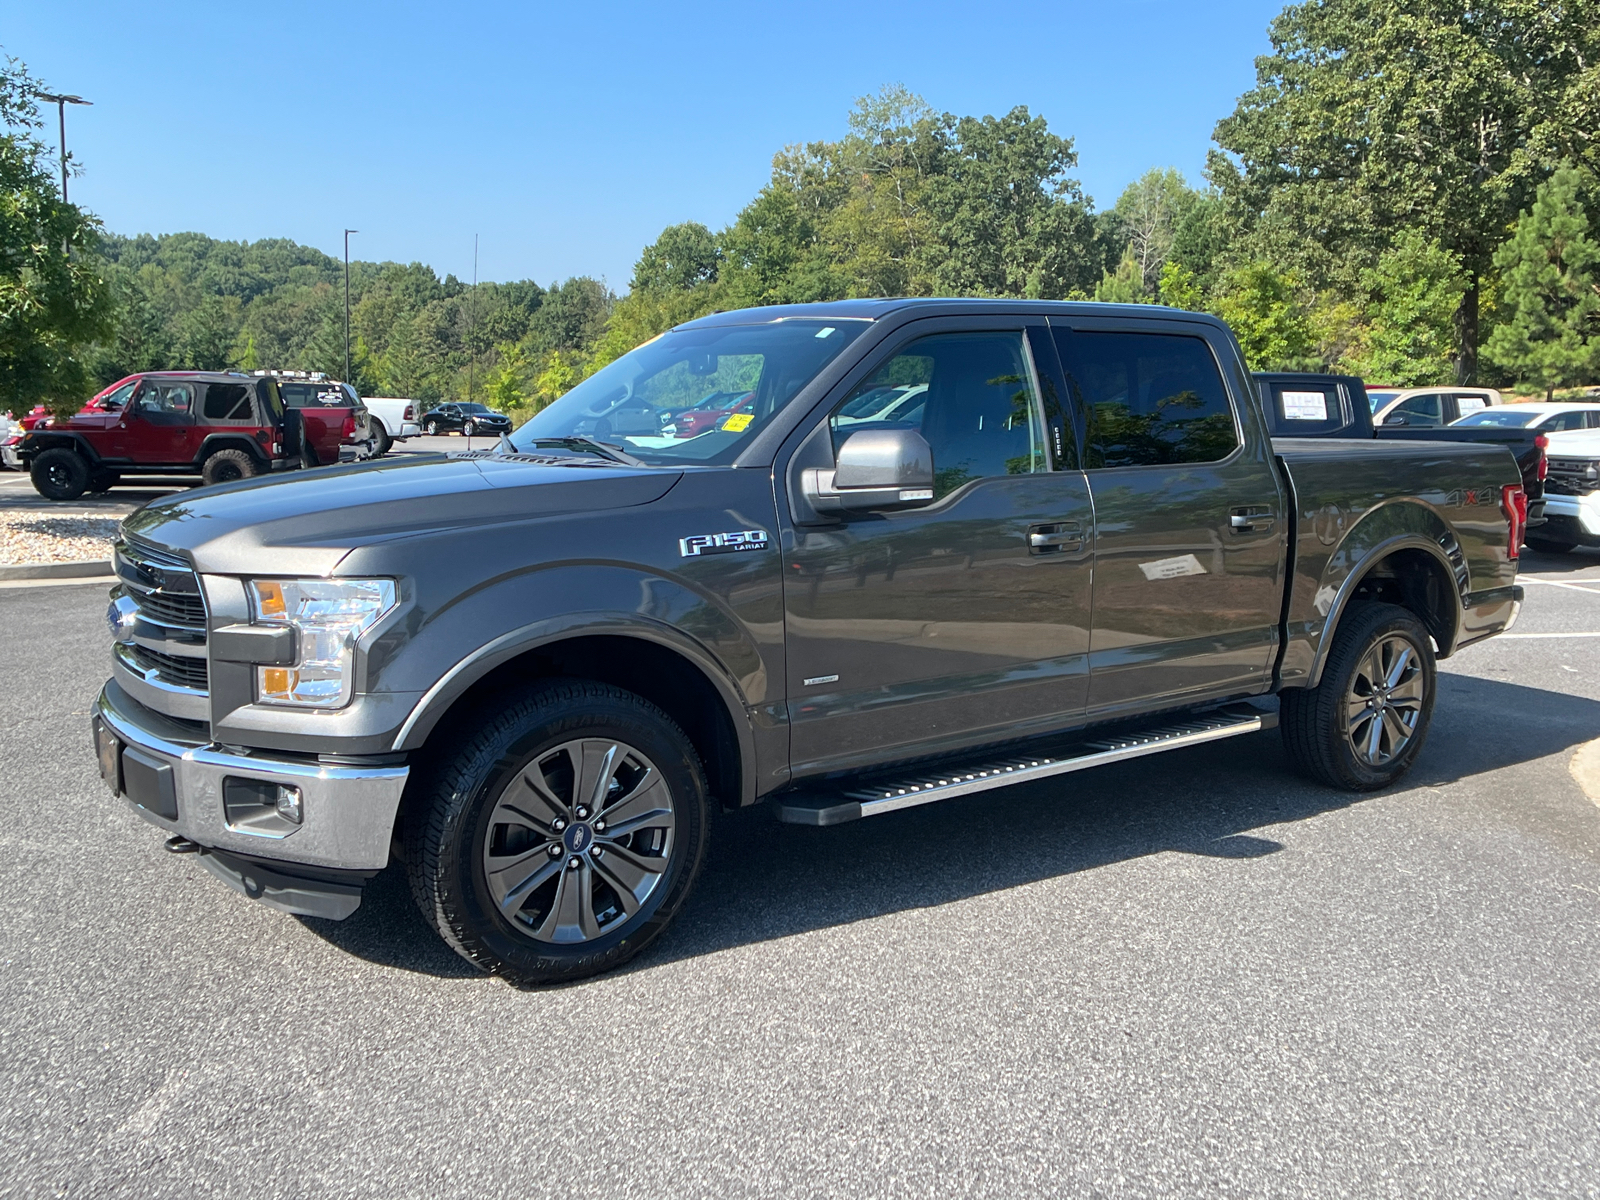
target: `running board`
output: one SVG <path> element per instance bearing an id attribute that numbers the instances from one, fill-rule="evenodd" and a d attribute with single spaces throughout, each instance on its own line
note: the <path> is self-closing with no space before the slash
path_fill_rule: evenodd
<path id="1" fill-rule="evenodd" d="M 1111 736 L 1089 734 L 1052 754 L 1019 754 L 940 769 L 925 768 L 904 777 L 871 782 L 849 781 L 842 792 L 799 793 L 776 799 L 776 817 L 785 823 L 828 826 L 1000 787 L 1024 783 L 1273 728 L 1278 724 L 1277 712 L 1237 707 Z"/>

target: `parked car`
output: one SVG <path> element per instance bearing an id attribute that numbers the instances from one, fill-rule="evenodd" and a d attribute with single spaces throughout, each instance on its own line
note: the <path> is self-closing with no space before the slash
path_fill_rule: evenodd
<path id="1" fill-rule="evenodd" d="M 1455 442 L 1505 446 L 1515 457 L 1522 475 L 1528 511 L 1527 528 L 1544 524 L 1544 484 L 1548 468 L 1549 436 L 1539 431 L 1512 426 L 1456 424 L 1446 428 L 1427 425 L 1376 424 L 1363 381 L 1355 376 L 1300 373 L 1262 373 L 1255 375 L 1262 392 L 1266 420 L 1273 437 L 1363 439 L 1420 442 Z"/>
<path id="2" fill-rule="evenodd" d="M 1545 525 L 1527 537 L 1528 547 L 1546 553 L 1567 553 L 1579 546 L 1600 547 L 1600 427 L 1550 433 L 1549 474 L 1546 484 Z"/>
<path id="3" fill-rule="evenodd" d="M 1501 406 L 1472 413 L 1452 423 L 1451 428 L 1487 426 L 1491 427 L 1528 429 L 1547 434 L 1590 429 L 1600 429 L 1600 403 L 1529 403 Z"/>
<path id="4" fill-rule="evenodd" d="M 0 469 L 16 470 L 22 468 L 16 447 L 20 444 L 24 432 L 21 425 L 7 414 L 0 414 Z"/>
<path id="5" fill-rule="evenodd" d="M 116 553 L 111 674 L 94 710 L 93 738 L 104 779 L 169 841 L 244 894 L 286 911 L 343 919 L 397 850 L 425 919 L 472 965 L 529 984 L 569 980 L 615 967 L 654 941 L 683 906 L 705 859 L 713 809 L 767 802 L 782 822 L 829 825 L 1281 726 L 1288 759 L 1321 784 L 1360 793 L 1394 786 L 1418 759 L 1434 710 L 1437 661 L 1510 627 L 1523 597 L 1516 580 L 1526 501 L 1516 461 L 1500 444 L 1273 439 L 1232 334 L 1217 318 L 1177 310 L 1047 302 L 897 299 L 729 311 L 681 325 L 611 363 L 523 424 L 500 449 L 368 464 L 153 502 L 125 521 Z M 720 358 L 759 368 L 750 420 L 677 440 L 652 429 L 602 442 L 583 432 L 630 400 L 649 407 L 688 371 L 715 380 Z M 918 413 L 873 429 L 841 427 L 836 417 L 865 391 L 910 381 L 929 384 Z M 1174 772 L 1214 770 L 1219 758 L 1191 758 Z"/>
<path id="6" fill-rule="evenodd" d="M 379 456 L 380 439 L 373 430 L 368 410 L 353 386 L 315 373 L 280 371 L 263 371 L 256 374 L 275 378 L 287 409 L 299 414 L 305 434 L 301 449 L 304 466 L 315 466 Z"/>
<path id="7" fill-rule="evenodd" d="M 446 402 L 423 414 L 421 422 L 424 432 L 431 435 L 459 432 L 467 436 L 492 436 L 511 432 L 511 422 L 508 416 L 491 410 L 478 402 Z"/>
<path id="8" fill-rule="evenodd" d="M 99 409 L 41 421 L 26 433 L 16 451 L 39 493 L 53 500 L 71 500 L 86 492 L 104 492 L 128 476 L 193 476 L 207 485 L 301 466 L 295 435 L 274 381 L 235 373 L 152 372 L 133 377 L 102 397 Z"/>
<path id="9" fill-rule="evenodd" d="M 1368 389 L 1368 397 L 1372 407 L 1373 423 L 1378 426 L 1391 425 L 1434 427 L 1448 425 L 1469 414 L 1503 403 L 1501 392 L 1488 388 L 1433 387 L 1397 390 L 1389 389 Z"/>
<path id="10" fill-rule="evenodd" d="M 421 428 L 417 421 L 418 406 L 415 401 L 405 398 L 379 397 L 365 397 L 364 403 L 369 413 L 376 442 L 373 457 L 379 457 L 388 452 L 394 442 L 420 435 Z"/>
<path id="11" fill-rule="evenodd" d="M 714 392 L 689 407 L 662 413 L 661 432 L 677 438 L 688 438 L 710 429 L 730 415 L 744 411 L 752 400 L 754 393 L 743 389 Z"/>

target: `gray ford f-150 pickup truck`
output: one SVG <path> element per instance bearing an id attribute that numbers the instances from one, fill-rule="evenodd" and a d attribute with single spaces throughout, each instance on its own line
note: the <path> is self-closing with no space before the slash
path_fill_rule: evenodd
<path id="1" fill-rule="evenodd" d="M 621 963 L 657 936 L 682 904 L 704 859 L 712 810 L 767 801 L 781 820 L 821 826 L 1281 725 L 1291 759 L 1323 784 L 1362 791 L 1393 784 L 1417 758 L 1435 701 L 1435 660 L 1509 627 L 1522 598 L 1515 579 L 1526 506 L 1516 462 L 1501 446 L 1269 438 L 1258 393 L 1228 328 L 1210 317 L 1156 308 L 1002 301 L 880 300 L 733 311 L 682 325 L 604 368 L 488 451 L 417 457 L 232 484 L 151 503 L 123 522 L 112 600 L 113 668 L 92 720 L 103 776 L 148 819 L 240 891 L 288 911 L 339 919 L 357 908 L 365 880 L 400 857 L 422 911 L 449 944 L 479 966 L 527 983 L 573 978 Z M 727 391 L 752 397 L 686 438 L 664 430 L 660 415 Z"/>

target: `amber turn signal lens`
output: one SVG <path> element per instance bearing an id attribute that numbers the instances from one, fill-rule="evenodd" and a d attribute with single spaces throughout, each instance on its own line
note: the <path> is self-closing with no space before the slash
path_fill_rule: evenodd
<path id="1" fill-rule="evenodd" d="M 272 668 L 261 669 L 261 682 L 263 694 L 278 696 L 287 695 L 291 690 L 291 670 L 280 667 Z"/>
<path id="2" fill-rule="evenodd" d="M 286 608 L 282 586 L 277 581 L 265 580 L 252 581 L 255 593 L 257 612 L 260 618 L 283 618 L 286 614 Z"/>

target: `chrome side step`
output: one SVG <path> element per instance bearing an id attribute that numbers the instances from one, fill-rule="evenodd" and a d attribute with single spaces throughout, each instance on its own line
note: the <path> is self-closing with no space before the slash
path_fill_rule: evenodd
<path id="1" fill-rule="evenodd" d="M 1037 780 L 1273 728 L 1279 723 L 1276 712 L 1237 707 L 1129 732 L 1097 737 L 1091 732 L 1057 752 L 1046 754 L 1016 754 L 986 761 L 928 769 L 901 778 L 865 783 L 849 781 L 842 792 L 806 793 L 781 797 L 775 803 L 776 816 L 782 822 L 818 826 L 828 826 L 982 791 Z"/>

